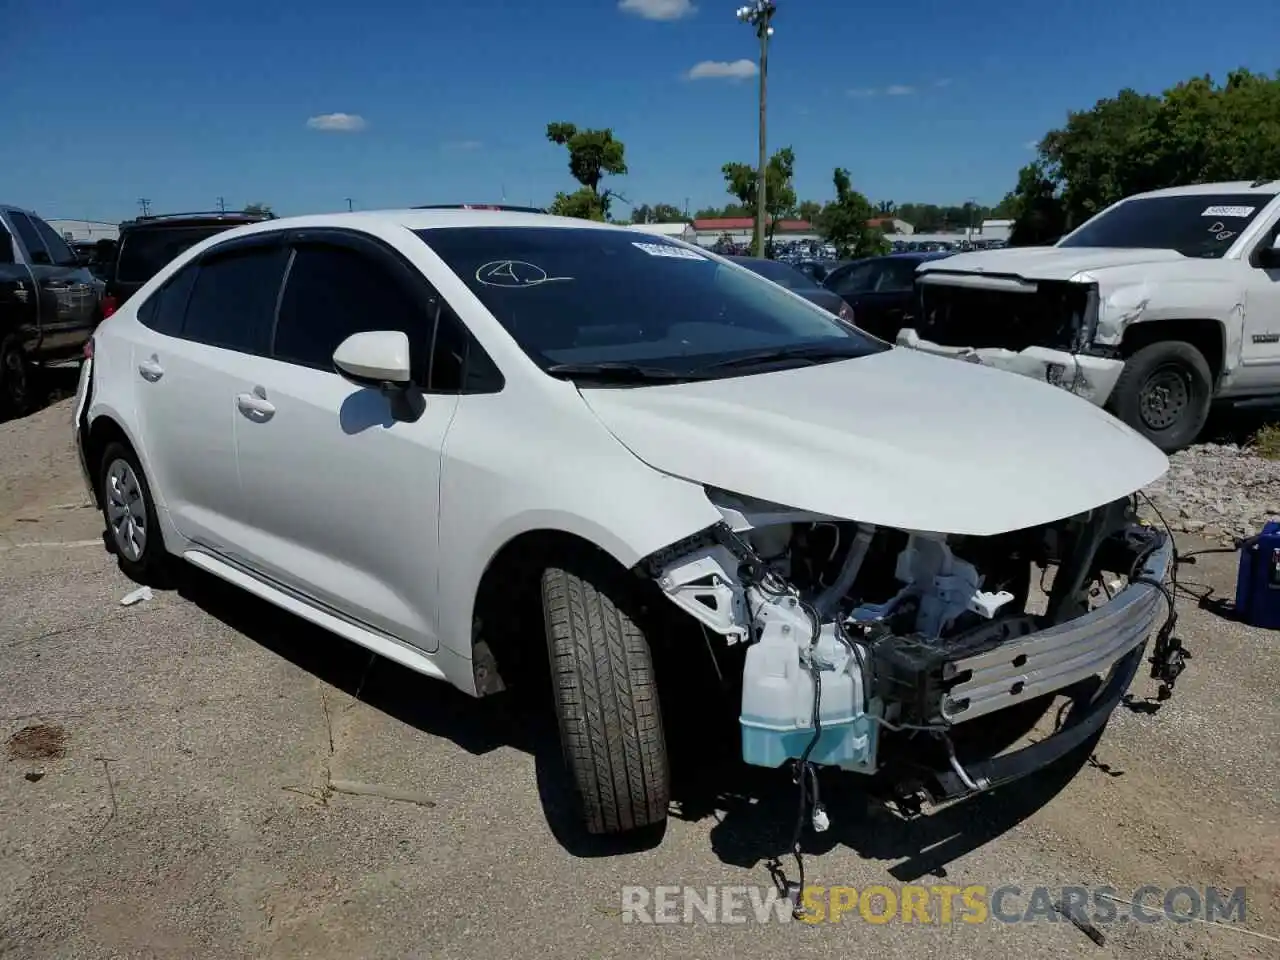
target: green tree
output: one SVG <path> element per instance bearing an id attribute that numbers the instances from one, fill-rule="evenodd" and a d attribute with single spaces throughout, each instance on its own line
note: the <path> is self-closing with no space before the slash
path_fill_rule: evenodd
<path id="1" fill-rule="evenodd" d="M 819 218 L 820 228 L 823 238 L 836 247 L 838 257 L 843 258 L 871 256 L 887 252 L 890 245 L 881 231 L 869 224 L 876 211 L 866 197 L 852 188 L 849 170 L 837 167 L 832 174 L 837 199 L 824 207 Z"/>
<path id="2" fill-rule="evenodd" d="M 273 213 L 272 207 L 268 204 L 261 202 L 255 202 L 247 204 L 242 211 L 247 214 L 262 215 L 269 215 Z"/>
<path id="3" fill-rule="evenodd" d="M 796 208 L 796 214 L 798 218 L 809 223 L 813 224 L 820 215 L 821 211 L 821 203 L 811 200 L 807 200 L 799 203 Z"/>
<path id="4" fill-rule="evenodd" d="M 1051 244 L 1066 231 L 1065 209 L 1056 192 L 1056 187 L 1046 174 L 1044 166 L 1039 162 L 1034 162 L 1022 168 L 1011 206 L 1014 223 L 1009 242 L 1013 246 L 1030 246 Z"/>
<path id="5" fill-rule="evenodd" d="M 708 219 L 741 218 L 750 216 L 751 212 L 745 207 L 740 204 L 729 204 L 722 207 L 711 207 L 698 209 L 694 215 L 694 219 Z"/>
<path id="6" fill-rule="evenodd" d="M 572 193 L 558 192 L 549 208 L 550 213 L 561 216 L 600 221 L 608 221 L 607 200 L 589 188 L 584 186 Z"/>
<path id="7" fill-rule="evenodd" d="M 685 222 L 689 219 L 684 213 L 682 209 L 673 204 L 659 203 L 654 205 L 644 204 L 635 205 L 631 210 L 630 223 L 668 223 Z"/>
<path id="8" fill-rule="evenodd" d="M 583 188 L 573 194 L 558 194 L 552 209 L 570 209 L 592 214 L 586 219 L 607 219 L 611 200 L 615 197 L 626 200 L 610 189 L 601 190 L 600 185 L 605 175 L 618 176 L 625 175 L 628 171 L 625 159 L 625 145 L 614 138 L 612 129 L 579 129 L 572 123 L 559 122 L 548 124 L 546 130 L 547 140 L 568 148 L 570 173 Z M 590 200 L 578 197 L 584 190 L 591 195 Z M 567 213 L 562 215 L 581 217 L 582 213 Z"/>
<path id="9" fill-rule="evenodd" d="M 1229 73 L 1224 84 L 1215 83 L 1209 75 L 1190 79 L 1155 96 L 1126 89 L 1086 110 L 1070 113 L 1063 128 L 1048 132 L 1039 145 L 1035 170 L 1022 170 L 1012 201 L 1018 219 L 1035 218 L 1014 231 L 1016 236 L 1039 236 L 1048 232 L 1046 223 L 1058 223 L 1064 233 L 1121 198 L 1149 190 L 1204 182 L 1280 178 L 1280 73 L 1270 76 L 1241 69 Z"/>
<path id="10" fill-rule="evenodd" d="M 791 147 L 783 147 L 770 157 L 766 167 L 766 202 L 765 219 L 767 248 L 772 247 L 777 222 L 787 217 L 794 216 L 797 199 L 793 184 L 794 172 L 794 153 Z M 736 197 L 748 216 L 755 217 L 757 196 L 758 172 L 754 166 L 741 163 L 727 163 L 722 168 L 728 192 Z"/>

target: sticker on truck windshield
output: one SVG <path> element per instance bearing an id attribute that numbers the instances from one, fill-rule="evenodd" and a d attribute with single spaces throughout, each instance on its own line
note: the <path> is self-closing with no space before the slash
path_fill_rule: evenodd
<path id="1" fill-rule="evenodd" d="M 1257 208 L 1253 206 L 1210 206 L 1203 211 L 1202 217 L 1215 217 L 1246 218 L 1252 215 Z"/>
<path id="2" fill-rule="evenodd" d="M 706 260 L 707 258 L 695 251 L 671 244 L 633 242 L 632 245 L 652 256 L 691 260 Z"/>

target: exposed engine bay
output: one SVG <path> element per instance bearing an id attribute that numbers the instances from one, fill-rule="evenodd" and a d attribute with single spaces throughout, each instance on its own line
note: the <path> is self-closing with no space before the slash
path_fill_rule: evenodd
<path id="1" fill-rule="evenodd" d="M 1165 534 L 1138 522 L 1132 501 L 1125 499 L 1049 525 L 984 538 L 898 530 L 822 517 L 717 491 L 710 492 L 725 521 L 648 559 L 648 570 L 669 599 L 732 649 L 744 645 L 740 718 L 743 759 L 752 764 L 775 768 L 790 760 L 873 775 L 884 765 L 880 747 L 884 731 L 914 731 L 943 742 L 961 793 L 991 785 L 967 774 L 951 750 L 950 732 L 976 718 L 1109 674 L 1136 658 L 1163 615 L 1151 673 L 1170 689 L 1182 665 L 1182 653 L 1172 636 L 1172 599 L 1163 584 L 1172 548 Z M 1031 603 L 1033 586 L 1048 576 L 1053 583 Z"/>

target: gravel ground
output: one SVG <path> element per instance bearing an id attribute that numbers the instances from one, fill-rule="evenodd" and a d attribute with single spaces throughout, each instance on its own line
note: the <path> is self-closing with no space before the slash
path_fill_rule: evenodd
<path id="1" fill-rule="evenodd" d="M 1229 544 L 1234 538 L 1258 532 L 1267 520 L 1280 520 L 1280 461 L 1265 460 L 1236 444 L 1206 443 L 1184 449 L 1170 458 L 1171 469 L 1164 477 L 1145 491 L 1175 531 L 1191 533 L 1216 542 Z"/>
<path id="2" fill-rule="evenodd" d="M 1223 620 L 1183 600 L 1179 632 L 1194 656 L 1173 700 L 1152 713 L 1151 682 L 1141 676 L 1089 761 L 906 824 L 862 800 L 852 779 L 832 781 L 824 792 L 834 827 L 809 842 L 808 881 L 815 884 L 1110 885 L 1122 896 L 1145 884 L 1248 887 L 1247 920 L 1234 928 L 1172 923 L 1104 925 L 1101 947 L 1065 921 L 1024 924 L 685 924 L 655 927 L 621 922 L 623 885 L 768 885 L 764 861 L 786 841 L 795 794 L 784 776 L 742 768 L 727 746 L 699 729 L 673 732 L 682 772 L 674 815 L 659 845 L 622 852 L 587 843 L 567 829 L 555 733 L 499 700 L 475 701 L 426 681 L 196 574 L 130 608 L 118 602 L 132 587 L 99 546 L 100 522 L 79 488 L 64 403 L 0 429 L 0 743 L 11 759 L 0 759 L 0 957 L 570 957 L 785 955 L 823 957 L 872 948 L 880 958 L 1001 957 L 1274 958 L 1280 950 L 1280 660 L 1276 635 Z M 1235 572 L 1231 557 L 1206 556 L 1185 587 L 1230 594 Z M 1243 457 L 1193 451 L 1174 462 L 1230 461 L 1242 497 L 1259 466 Z M 1154 497 L 1185 497 L 1175 479 Z M 1250 522 L 1271 505 L 1238 507 Z M 1217 464 L 1203 475 L 1222 481 Z"/>

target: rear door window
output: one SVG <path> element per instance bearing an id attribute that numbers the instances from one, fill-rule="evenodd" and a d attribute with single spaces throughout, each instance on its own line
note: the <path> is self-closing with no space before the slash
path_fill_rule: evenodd
<path id="1" fill-rule="evenodd" d="M 179 255 L 197 243 L 228 229 L 227 225 L 164 228 L 148 227 L 126 231 L 120 241 L 115 279 L 122 283 L 143 284 Z"/>
<path id="2" fill-rule="evenodd" d="M 181 269 L 160 288 L 147 298 L 137 311 L 137 319 L 150 329 L 163 334 L 176 337 L 181 335 L 186 307 L 199 270 L 198 263 L 192 263 Z"/>
<path id="3" fill-rule="evenodd" d="M 273 245 L 269 247 L 253 247 L 218 253 L 202 258 L 186 308 L 182 331 L 183 338 L 238 352 L 265 355 L 269 348 L 276 303 L 287 257 L 286 247 Z"/>
<path id="4" fill-rule="evenodd" d="M 53 264 L 61 266 L 75 266 L 79 262 L 77 257 L 70 247 L 65 238 L 60 235 L 44 221 L 38 217 L 30 217 L 30 221 L 40 236 Z"/>

